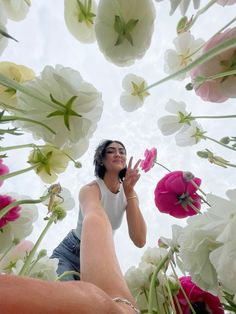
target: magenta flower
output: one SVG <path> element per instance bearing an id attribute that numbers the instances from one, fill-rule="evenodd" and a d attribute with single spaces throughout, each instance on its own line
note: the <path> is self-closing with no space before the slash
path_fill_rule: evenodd
<path id="1" fill-rule="evenodd" d="M 188 298 L 196 313 L 197 314 L 224 314 L 224 311 L 222 306 L 218 297 L 215 296 L 210 293 L 203 290 L 193 283 L 190 276 L 185 276 L 187 277 L 181 277 L 180 280 L 182 286 Z M 180 289 L 178 293 L 176 296 L 179 302 L 183 314 L 188 314 L 192 313 L 188 304 L 181 290 Z M 180 313 L 176 304 L 176 310 L 177 314 L 181 314 Z"/>
<path id="2" fill-rule="evenodd" d="M 15 206 L 5 215 L 1 218 L 0 219 L 0 228 L 1 228 L 6 225 L 9 221 L 13 221 L 20 217 L 20 213 L 21 207 L 19 206 Z M 15 202 L 15 198 L 14 200 L 11 196 L 5 195 L 0 195 L 0 213 L 2 209 L 12 203 Z"/>
<path id="3" fill-rule="evenodd" d="M 3 165 L 3 161 L 4 160 L 0 159 L 0 175 L 4 175 L 8 173 L 9 173 L 9 171 L 8 167 L 4 164 Z M 0 180 L 0 186 L 2 186 L 3 182 L 3 181 Z"/>
<path id="4" fill-rule="evenodd" d="M 140 161 L 142 162 L 140 164 L 142 170 L 144 170 L 144 172 L 147 172 L 153 167 L 156 160 L 157 153 L 157 149 L 155 148 L 149 149 L 151 150 L 146 149 L 144 153 L 145 159 Z"/>
<path id="5" fill-rule="evenodd" d="M 201 206 L 201 200 L 200 196 L 196 192 L 198 187 L 201 183 L 201 179 L 194 177 L 189 173 L 181 171 L 173 171 L 164 176 L 157 184 L 154 192 L 155 198 L 155 203 L 160 212 L 166 213 L 177 218 L 183 218 L 195 215 Z M 194 185 L 191 181 L 194 181 Z M 191 180 L 189 177 L 190 174 Z"/>
<path id="6" fill-rule="evenodd" d="M 198 95 L 205 101 L 220 103 L 225 101 L 229 98 L 236 98 L 236 76 L 234 75 L 224 77 L 209 81 L 206 81 L 199 86 L 198 84 L 194 84 L 197 77 L 207 77 L 212 76 L 217 74 L 235 69 L 235 63 L 236 57 L 235 48 L 231 48 L 219 54 L 208 61 L 200 65 L 195 67 L 190 73 L 196 94 Z M 236 37 L 236 27 L 234 27 L 216 35 L 211 38 L 204 46 L 202 54 L 206 53 L 210 49 L 223 42 L 231 38 Z"/>

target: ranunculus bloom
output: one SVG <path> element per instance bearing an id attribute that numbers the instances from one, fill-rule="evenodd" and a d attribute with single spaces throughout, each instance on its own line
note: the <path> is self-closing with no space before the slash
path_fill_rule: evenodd
<path id="1" fill-rule="evenodd" d="M 220 103 L 225 101 L 229 98 L 236 98 L 236 76 L 234 75 L 209 81 L 206 81 L 199 86 L 194 80 L 198 77 L 207 77 L 215 75 L 220 73 L 229 71 L 234 69 L 235 59 L 235 48 L 231 48 L 217 55 L 211 59 L 204 63 L 195 67 L 191 72 L 191 76 L 194 87 L 196 94 L 202 98 L 205 101 Z M 221 43 L 236 36 L 236 27 L 217 34 L 210 39 L 206 44 L 203 49 L 202 55 L 209 50 Z"/>
<path id="2" fill-rule="evenodd" d="M 146 149 L 144 153 L 145 159 L 140 161 L 142 162 L 140 164 L 142 171 L 143 169 L 146 173 L 147 172 L 154 166 L 157 154 L 157 149 L 155 148 L 151 148 L 150 150 Z"/>
<path id="3" fill-rule="evenodd" d="M 222 306 L 218 297 L 215 296 L 210 293 L 203 290 L 193 283 L 190 276 L 185 276 L 187 277 L 181 277 L 180 280 L 182 286 L 188 298 L 196 313 L 197 314 L 224 314 L 224 311 Z M 179 302 L 183 314 L 187 314 L 191 313 L 191 311 L 186 299 L 185 298 L 181 290 L 180 289 L 178 293 L 176 296 Z M 177 314 L 179 314 L 180 313 L 176 304 L 176 310 Z"/>
<path id="4" fill-rule="evenodd" d="M 13 80 L 21 84 L 27 81 L 28 81 L 32 80 L 35 76 L 34 71 L 31 69 L 23 65 L 18 65 L 14 63 L 10 62 L 0 62 L 0 73 Z M 12 106 L 16 105 L 16 91 L 15 89 L 6 87 L 7 86 L 0 85 L 0 102 L 3 103 L 2 105 L 4 109 L 4 104 L 8 104 Z"/>
<path id="5" fill-rule="evenodd" d="M 4 164 L 3 165 L 3 161 L 4 160 L 0 159 L 0 176 L 3 175 L 7 174 L 9 171 L 8 167 Z M 3 181 L 0 180 L 0 186 L 2 186 L 3 182 Z"/>
<path id="6" fill-rule="evenodd" d="M 101 51 L 108 60 L 119 66 L 126 66 L 134 63 L 135 59 L 141 59 L 150 45 L 154 28 L 155 12 L 155 8 L 151 0 L 144 0 L 140 1 L 134 0 L 124 1 L 118 0 L 114 1 L 106 0 L 99 0 L 97 16 L 95 20 L 95 31 L 98 44 Z"/>
<path id="7" fill-rule="evenodd" d="M 0 228 L 1 228 L 6 225 L 9 221 L 13 221 L 20 217 L 20 213 L 21 207 L 19 206 L 15 206 L 6 214 L 1 218 L 0 219 Z M 11 196 L 5 195 L 0 195 L 0 211 L 7 206 L 12 203 L 15 202 L 15 198 L 14 200 Z"/>
<path id="8" fill-rule="evenodd" d="M 201 206 L 201 200 L 200 196 L 196 194 L 197 189 L 191 182 L 187 177 L 185 172 L 181 171 L 173 171 L 166 175 L 158 182 L 154 192 L 155 198 L 155 203 L 160 212 L 166 213 L 177 218 L 183 218 L 195 215 Z M 195 176 L 192 180 L 196 183 L 197 186 L 200 186 L 201 180 Z"/>
<path id="9" fill-rule="evenodd" d="M 80 2 L 76 0 L 64 0 L 64 16 L 67 27 L 71 34 L 78 40 L 83 43 L 91 43 L 95 41 L 94 19 L 95 19 L 97 8 L 96 2 L 92 0 L 91 2 L 91 6 L 89 9 L 89 1 L 80 0 Z"/>

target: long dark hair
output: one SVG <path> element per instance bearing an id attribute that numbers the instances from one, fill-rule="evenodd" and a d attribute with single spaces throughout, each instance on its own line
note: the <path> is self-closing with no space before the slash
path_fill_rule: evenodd
<path id="1" fill-rule="evenodd" d="M 95 151 L 94 159 L 93 163 L 95 167 L 94 173 L 96 177 L 103 179 L 106 171 L 105 165 L 104 167 L 103 163 L 103 158 L 105 157 L 106 149 L 111 143 L 117 143 L 121 145 L 125 150 L 125 154 L 126 153 L 126 149 L 123 143 L 117 140 L 103 140 L 98 146 Z M 119 176 L 120 180 L 123 181 L 126 173 L 127 167 L 126 167 L 120 171 Z"/>

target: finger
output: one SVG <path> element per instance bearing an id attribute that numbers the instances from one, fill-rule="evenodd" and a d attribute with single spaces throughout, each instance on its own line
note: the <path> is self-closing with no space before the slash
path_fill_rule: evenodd
<path id="1" fill-rule="evenodd" d="M 141 159 L 139 159 L 134 166 L 134 169 L 138 168 L 139 165 L 141 161 Z"/>
<path id="2" fill-rule="evenodd" d="M 131 169 L 132 165 L 132 163 L 133 157 L 131 157 L 128 164 L 128 169 Z"/>

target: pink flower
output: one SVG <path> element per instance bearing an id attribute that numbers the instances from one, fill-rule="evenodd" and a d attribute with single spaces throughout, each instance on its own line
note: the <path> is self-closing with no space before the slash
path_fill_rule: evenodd
<path id="1" fill-rule="evenodd" d="M 3 164 L 3 160 L 1 158 L 0 160 L 0 176 L 3 175 L 7 174 L 9 171 L 8 167 L 7 166 Z M 2 186 L 3 182 L 4 181 L 0 180 L 0 186 Z"/>
<path id="2" fill-rule="evenodd" d="M 236 3 L 236 0 L 218 0 L 217 3 L 223 6 L 228 5 L 232 5 Z"/>
<path id="3" fill-rule="evenodd" d="M 197 314 L 224 314 L 224 311 L 222 306 L 218 297 L 215 296 L 210 293 L 203 290 L 193 283 L 190 276 L 185 276 L 187 277 L 181 277 L 180 280 L 182 286 L 186 294 L 196 313 Z M 180 289 L 178 293 L 176 296 L 179 302 L 183 314 L 188 314 L 192 313 L 188 304 L 181 290 Z M 177 314 L 181 314 L 180 313 L 176 304 L 176 310 Z"/>
<path id="4" fill-rule="evenodd" d="M 235 48 L 231 48 L 219 54 L 210 60 L 200 65 L 195 67 L 191 72 L 191 76 L 195 91 L 197 95 L 198 95 L 205 101 L 215 102 L 220 103 L 225 101 L 229 98 L 236 98 L 236 76 L 234 75 L 209 81 L 205 81 L 204 83 L 199 86 L 196 84 L 194 84 L 195 80 L 198 76 L 208 77 L 216 74 L 232 70 L 234 69 L 236 56 L 235 53 Z M 236 37 L 236 27 L 234 27 L 216 35 L 209 40 L 205 45 L 203 49 L 203 54 L 217 45 L 231 38 Z"/>
<path id="5" fill-rule="evenodd" d="M 140 161 L 142 162 L 140 164 L 142 170 L 145 170 L 143 171 L 148 172 L 154 165 L 156 159 L 157 153 L 157 149 L 155 148 L 149 149 L 151 150 L 146 149 L 144 153 L 145 159 Z"/>
<path id="6" fill-rule="evenodd" d="M 200 196 L 196 194 L 197 187 L 193 185 L 188 177 L 190 173 L 188 173 L 181 171 L 173 171 L 164 176 L 157 184 L 154 192 L 155 198 L 155 203 L 160 212 L 167 213 L 177 218 L 186 218 L 184 217 L 195 215 L 201 206 L 201 200 Z M 201 179 L 192 176 L 193 180 L 199 187 L 201 183 Z"/>
<path id="7" fill-rule="evenodd" d="M 20 212 L 21 208 L 20 206 L 15 206 L 5 215 L 1 218 L 0 219 L 0 229 L 8 223 L 8 221 L 13 221 L 17 219 L 20 215 L 19 210 Z M 15 199 L 7 195 L 0 195 L 0 213 L 2 209 L 12 203 L 15 202 Z"/>

